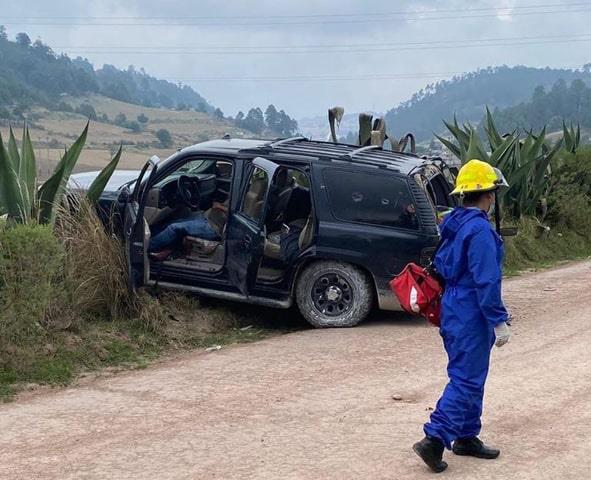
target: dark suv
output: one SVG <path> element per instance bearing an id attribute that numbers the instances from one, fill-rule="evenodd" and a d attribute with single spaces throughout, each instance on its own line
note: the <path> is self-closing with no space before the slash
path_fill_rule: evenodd
<path id="1" fill-rule="evenodd" d="M 426 264 L 438 240 L 437 210 L 453 207 L 453 199 L 449 195 L 454 176 L 442 161 L 382 150 L 378 147 L 359 147 L 297 138 L 276 141 L 226 139 L 206 142 L 180 150 L 165 161 L 152 157 L 140 172 L 117 172 L 100 202 L 103 208 L 119 204 L 133 287 L 150 286 L 188 291 L 202 295 L 288 309 L 295 302 L 306 319 L 316 327 L 338 327 L 353 326 L 365 318 L 374 306 L 388 311 L 400 308 L 387 283 L 410 261 Z M 188 235 L 178 238 L 165 254 L 150 251 L 150 238 L 167 227 L 196 215 L 205 219 L 216 234 L 215 239 Z M 73 182 L 84 184 L 93 174 L 73 176 Z"/>

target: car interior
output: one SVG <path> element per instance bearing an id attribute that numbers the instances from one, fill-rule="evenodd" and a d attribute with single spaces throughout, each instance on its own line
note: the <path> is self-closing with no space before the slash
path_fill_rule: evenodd
<path id="1" fill-rule="evenodd" d="M 152 269 L 157 272 L 162 265 L 187 267 L 201 271 L 214 272 L 222 270 L 225 260 L 225 240 L 228 215 L 220 205 L 227 208 L 229 204 L 233 170 L 232 162 L 225 160 L 195 160 L 187 163 L 151 188 L 147 197 L 144 216 L 150 228 L 151 238 L 172 223 L 203 215 L 219 237 L 214 240 L 185 235 L 163 259 L 151 255 Z M 265 237 L 264 256 L 259 269 L 258 280 L 265 281 L 280 280 L 292 259 L 313 242 L 314 224 L 309 180 L 306 174 L 296 169 L 281 167 L 277 170 L 270 189 L 264 224 Z M 251 218 L 259 219 L 264 211 L 268 179 L 266 175 L 259 175 L 255 172 L 241 204 L 241 212 Z"/>
<path id="2" fill-rule="evenodd" d="M 224 263 L 224 239 L 227 216 L 219 206 L 228 207 L 233 170 L 232 162 L 224 160 L 200 160 L 190 161 L 151 188 L 146 203 L 144 216 L 150 228 L 151 238 L 172 223 L 197 217 L 202 215 L 207 219 L 208 223 L 218 235 L 218 239 L 210 240 L 186 235 L 174 247 L 171 253 L 162 258 L 151 257 L 152 261 L 165 264 L 190 266 L 200 270 L 213 271 L 221 269 Z"/>
<path id="3" fill-rule="evenodd" d="M 312 244 L 314 236 L 314 221 L 310 190 L 310 183 L 306 174 L 296 169 L 281 167 L 276 173 L 274 182 L 269 193 L 270 197 L 265 222 L 266 239 L 264 249 L 264 255 L 258 273 L 258 279 L 262 281 L 273 281 L 282 278 L 285 270 L 298 255 Z"/>
<path id="4" fill-rule="evenodd" d="M 427 192 L 427 196 L 430 202 L 438 221 L 439 222 L 445 214 L 456 206 L 455 198 L 449 195 L 450 190 L 450 180 L 436 167 L 432 165 L 428 165 L 423 168 L 421 173 L 415 175 L 415 179 L 423 188 Z M 453 177 L 451 182 L 453 185 Z"/>

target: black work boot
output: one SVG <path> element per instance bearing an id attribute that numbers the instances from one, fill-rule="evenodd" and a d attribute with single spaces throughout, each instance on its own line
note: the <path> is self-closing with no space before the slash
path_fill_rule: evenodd
<path id="1" fill-rule="evenodd" d="M 444 449 L 444 445 L 439 439 L 427 436 L 424 439 L 418 442 L 413 445 L 413 450 L 427 465 L 430 469 L 436 473 L 443 472 L 448 466 L 446 462 L 442 460 Z"/>
<path id="2" fill-rule="evenodd" d="M 470 437 L 472 438 L 459 439 L 454 442 L 452 450 L 455 455 L 470 456 L 483 459 L 496 459 L 500 454 L 500 450 L 486 446 L 478 437 Z"/>

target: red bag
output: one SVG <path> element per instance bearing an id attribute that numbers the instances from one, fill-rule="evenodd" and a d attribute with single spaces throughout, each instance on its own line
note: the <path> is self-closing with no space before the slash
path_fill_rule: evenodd
<path id="1" fill-rule="evenodd" d="M 414 263 L 410 263 L 404 268 L 402 272 L 390 281 L 389 285 L 394 294 L 398 299 L 401 306 L 406 312 L 416 316 L 420 315 L 424 317 L 431 323 L 436 326 L 440 326 L 441 299 L 444 289 L 436 277 L 426 268 L 420 266 Z"/>

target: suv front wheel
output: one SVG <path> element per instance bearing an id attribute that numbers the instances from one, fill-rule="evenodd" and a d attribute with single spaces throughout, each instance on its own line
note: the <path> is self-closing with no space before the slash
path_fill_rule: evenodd
<path id="1" fill-rule="evenodd" d="M 342 262 L 334 261 L 321 261 L 308 266 L 299 276 L 296 287 L 296 300 L 301 313 L 309 323 L 318 328 L 327 327 L 351 327 L 356 325 L 367 317 L 373 304 L 373 290 L 368 276 L 358 268 Z"/>

